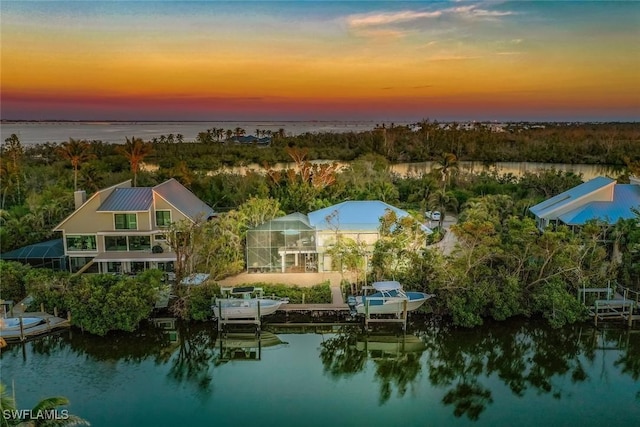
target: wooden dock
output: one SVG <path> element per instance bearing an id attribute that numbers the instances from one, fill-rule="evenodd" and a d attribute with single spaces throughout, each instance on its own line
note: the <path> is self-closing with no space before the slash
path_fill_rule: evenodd
<path id="1" fill-rule="evenodd" d="M 634 315 L 634 309 L 636 306 L 636 302 L 628 299 L 609 299 L 607 300 L 596 300 L 593 307 L 590 308 L 590 315 L 594 317 L 594 322 L 597 327 L 599 321 L 615 319 L 619 319 L 627 321 L 629 326 L 631 326 L 633 321 L 640 319 L 640 315 Z"/>
<path id="2" fill-rule="evenodd" d="M 44 312 L 29 312 L 17 314 L 16 312 L 16 317 L 28 318 L 29 317 L 38 317 L 43 319 L 43 322 L 35 326 L 24 328 L 21 330 L 20 328 L 4 329 L 0 329 L 0 337 L 4 338 L 6 342 L 21 342 L 33 338 L 44 335 L 66 328 L 70 327 L 70 321 Z"/>
<path id="3" fill-rule="evenodd" d="M 640 320 L 640 292 L 635 291 L 618 285 L 613 285 L 609 282 L 606 288 L 588 288 L 584 287 L 578 290 L 578 298 L 588 309 L 590 316 L 594 318 L 594 323 L 597 327 L 598 321 L 613 320 L 624 320 L 630 328 L 634 321 Z M 591 296 L 589 300 L 592 305 L 588 305 L 587 296 Z M 591 298 L 596 297 L 595 302 Z"/>
<path id="4" fill-rule="evenodd" d="M 329 311 L 340 312 L 344 311 L 348 312 L 349 308 L 347 304 L 286 304 L 279 307 L 278 311 L 293 312 L 325 312 Z"/>

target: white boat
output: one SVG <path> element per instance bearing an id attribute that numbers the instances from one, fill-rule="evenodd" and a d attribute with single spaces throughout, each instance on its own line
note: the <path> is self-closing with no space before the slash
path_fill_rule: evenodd
<path id="1" fill-rule="evenodd" d="M 395 281 L 382 281 L 373 283 L 371 287 L 367 287 L 367 289 L 375 289 L 375 293 L 356 298 L 356 304 L 355 308 L 358 314 L 399 314 L 403 312 L 406 304 L 406 310 L 411 311 L 415 310 L 421 306 L 429 299 L 434 296 L 421 292 L 405 292 L 399 282 Z"/>
<path id="2" fill-rule="evenodd" d="M 20 320 L 22 320 L 22 328 L 27 329 L 38 325 L 43 322 L 43 318 L 39 317 L 24 317 L 22 318 L 15 317 L 11 318 L 4 318 L 0 319 L 0 330 L 20 330 Z"/>
<path id="3" fill-rule="evenodd" d="M 223 319 L 245 319 L 265 316 L 273 313 L 284 304 L 288 303 L 287 299 L 264 298 L 262 288 L 252 287 L 243 287 L 239 288 L 222 288 L 223 297 L 216 299 L 212 306 L 215 317 Z"/>

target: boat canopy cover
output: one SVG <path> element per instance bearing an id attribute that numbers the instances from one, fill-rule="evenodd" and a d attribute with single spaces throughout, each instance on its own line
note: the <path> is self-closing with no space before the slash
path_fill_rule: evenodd
<path id="1" fill-rule="evenodd" d="M 402 287 L 400 283 L 396 281 L 382 281 L 380 282 L 375 282 L 371 285 L 378 291 L 385 291 L 400 290 Z"/>

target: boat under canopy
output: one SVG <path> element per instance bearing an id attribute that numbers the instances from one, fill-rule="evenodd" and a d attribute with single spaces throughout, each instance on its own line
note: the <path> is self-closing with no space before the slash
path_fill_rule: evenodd
<path id="1" fill-rule="evenodd" d="M 410 311 L 415 310 L 424 304 L 432 295 L 421 292 L 405 292 L 400 283 L 396 281 L 382 281 L 373 283 L 370 289 L 376 290 L 377 292 L 357 298 L 356 312 L 360 314 L 394 314 L 398 315 L 405 310 Z"/>

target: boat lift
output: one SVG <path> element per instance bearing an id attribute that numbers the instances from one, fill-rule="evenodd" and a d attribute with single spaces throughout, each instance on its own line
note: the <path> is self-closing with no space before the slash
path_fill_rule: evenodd
<path id="1" fill-rule="evenodd" d="M 407 308 L 408 300 L 404 299 L 396 304 L 396 309 L 394 313 L 379 314 L 380 318 L 371 313 L 370 306 L 373 301 L 385 301 L 387 297 L 378 297 L 366 296 L 369 291 L 378 291 L 374 286 L 363 286 L 363 290 L 365 294 L 364 303 L 365 308 L 364 319 L 364 326 L 366 331 L 370 331 L 370 324 L 391 323 L 400 324 L 400 325 L 404 334 L 407 328 L 407 324 L 408 312 Z"/>
<path id="2" fill-rule="evenodd" d="M 225 312 L 222 308 L 222 303 L 219 299 L 214 302 L 218 308 L 219 315 L 217 318 L 217 322 L 218 332 L 224 334 L 228 333 L 228 325 L 255 325 L 255 336 L 259 336 L 261 332 L 261 314 L 260 301 L 258 300 L 256 305 L 256 309 L 247 314 L 247 317 L 239 318 L 235 317 L 231 318 L 225 316 Z M 230 298 L 236 295 L 241 295 L 243 299 L 249 299 L 253 293 L 259 298 L 263 296 L 263 289 L 258 287 L 221 287 L 221 293 L 224 298 Z"/>

